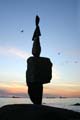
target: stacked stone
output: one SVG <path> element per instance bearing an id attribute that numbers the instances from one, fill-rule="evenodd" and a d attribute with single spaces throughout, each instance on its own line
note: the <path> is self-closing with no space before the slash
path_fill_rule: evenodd
<path id="1" fill-rule="evenodd" d="M 36 28 L 33 35 L 32 39 L 33 43 L 32 52 L 33 56 L 28 58 L 27 61 L 27 66 L 26 77 L 27 83 L 37 83 L 41 84 L 40 83 L 42 84 L 49 83 L 52 77 L 52 64 L 49 58 L 41 57 L 40 58 L 41 48 L 40 41 L 39 37 L 41 36 L 40 28 L 39 27 L 39 23 L 40 19 L 39 16 L 36 16 L 35 24 L 36 22 Z"/>
<path id="2" fill-rule="evenodd" d="M 34 32 L 32 40 L 33 40 L 33 44 L 32 53 L 34 57 L 39 57 L 41 52 L 41 48 L 40 43 L 39 36 L 41 36 L 39 25 L 39 22 L 40 20 L 39 16 L 36 16 L 36 22 L 35 20 L 36 24 L 36 28 Z"/>
<path id="3" fill-rule="evenodd" d="M 26 80 L 28 87 L 28 91 L 31 101 L 35 104 L 41 104 L 42 102 L 43 86 L 43 84 L 48 83 L 49 83 L 52 77 L 52 64 L 49 58 L 40 57 L 41 49 L 40 42 L 40 38 L 39 38 L 41 35 L 40 31 L 39 24 L 40 19 L 39 16 L 36 16 L 36 22 L 35 20 L 36 26 L 36 28 L 33 35 L 32 40 L 33 41 L 32 54 L 34 56 L 29 57 L 27 60 L 27 67 L 26 76 Z"/>

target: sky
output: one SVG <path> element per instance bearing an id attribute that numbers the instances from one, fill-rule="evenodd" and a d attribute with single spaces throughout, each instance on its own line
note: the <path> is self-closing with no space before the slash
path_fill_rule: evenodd
<path id="1" fill-rule="evenodd" d="M 43 85 L 44 89 L 43 94 L 46 94 L 55 96 L 76 97 L 80 97 L 80 33 L 79 35 L 80 29 L 80 1 L 78 0 L 0 0 L 0 96 L 14 96 L 12 95 L 20 96 L 24 96 L 27 94 L 26 77 L 27 63 L 27 59 L 31 56 L 32 46 L 33 43 L 32 40 L 33 33 L 35 29 L 35 16 L 39 14 L 40 20 L 40 24 L 39 24 L 41 32 L 40 42 L 41 44 L 41 57 L 46 57 L 50 58 L 51 62 L 53 63 L 52 72 L 52 78 L 50 83 L 46 84 Z M 20 31 L 23 30 L 23 32 Z"/>

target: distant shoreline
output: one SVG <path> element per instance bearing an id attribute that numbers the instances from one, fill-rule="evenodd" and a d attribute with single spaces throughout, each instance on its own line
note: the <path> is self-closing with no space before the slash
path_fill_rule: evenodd
<path id="1" fill-rule="evenodd" d="M 48 96 L 47 97 L 45 96 L 42 97 L 48 99 L 53 99 L 58 98 L 62 99 L 65 98 L 63 99 L 70 98 L 80 98 L 80 97 L 70 97 L 58 96 L 60 97 Z M 24 96 L 0 96 L 0 98 L 30 98 L 28 96 L 22 97 Z"/>

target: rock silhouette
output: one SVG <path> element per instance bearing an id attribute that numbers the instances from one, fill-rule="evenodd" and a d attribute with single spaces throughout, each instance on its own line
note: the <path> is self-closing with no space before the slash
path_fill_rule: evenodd
<path id="1" fill-rule="evenodd" d="M 32 102 L 35 104 L 42 104 L 43 87 L 43 84 L 48 83 L 49 83 L 52 77 L 52 64 L 49 58 L 41 57 L 40 58 L 41 48 L 40 41 L 39 37 L 41 36 L 40 28 L 39 27 L 39 23 L 40 19 L 39 16 L 36 16 L 36 21 L 35 19 L 36 27 L 36 28 L 33 35 L 32 39 L 33 43 L 32 52 L 33 56 L 32 56 L 27 59 L 27 63 L 26 78 L 26 82 L 28 86 L 28 93 Z"/>
<path id="2" fill-rule="evenodd" d="M 27 71 L 26 75 L 27 79 L 27 83 L 29 83 L 42 84 L 49 83 L 52 77 L 52 68 L 51 70 L 52 64 L 49 58 L 39 57 L 32 57 L 34 56 L 30 57 L 27 59 Z"/>
<path id="3" fill-rule="evenodd" d="M 80 120 L 80 113 L 72 111 L 73 110 L 69 110 L 60 108 L 52 107 L 45 105 L 28 104 L 14 104 L 12 105 L 7 105 L 0 108 L 0 120 Z"/>
<path id="4" fill-rule="evenodd" d="M 41 36 L 40 28 L 39 27 L 39 23 L 40 19 L 39 16 L 36 16 L 36 21 L 35 19 L 36 25 L 36 29 L 35 30 L 32 38 L 33 42 L 32 54 L 36 57 L 39 57 L 41 52 L 41 48 L 40 43 L 39 36 Z"/>

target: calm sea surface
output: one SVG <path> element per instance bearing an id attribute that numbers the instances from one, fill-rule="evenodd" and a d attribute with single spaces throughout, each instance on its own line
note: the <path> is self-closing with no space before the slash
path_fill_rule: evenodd
<path id="1" fill-rule="evenodd" d="M 80 106 L 73 106 L 73 104 L 78 103 L 80 103 L 80 98 L 60 98 L 62 99 L 58 98 L 43 98 L 43 105 L 52 106 L 56 107 L 69 109 L 80 112 Z M 0 98 L 0 107 L 1 107 L 8 104 L 32 104 L 32 103 L 29 98 Z"/>

